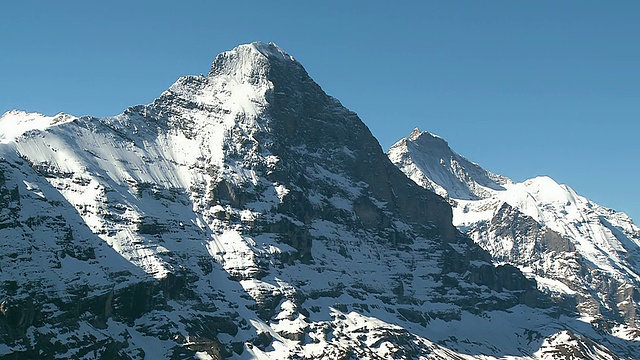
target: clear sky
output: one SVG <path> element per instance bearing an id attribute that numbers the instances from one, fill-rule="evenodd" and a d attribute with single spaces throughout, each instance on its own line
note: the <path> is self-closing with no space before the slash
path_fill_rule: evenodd
<path id="1" fill-rule="evenodd" d="M 21 1 L 3 1 L 0 5 L 0 114 L 13 108 L 50 114 L 65 112 L 77 115 L 107 116 L 117 114 L 130 105 L 149 103 L 181 75 L 206 73 L 216 54 L 240 44 L 258 40 L 275 42 L 301 62 L 313 78 L 328 92 L 361 116 L 385 149 L 416 127 L 443 136 L 455 150 L 489 170 L 519 181 L 538 175 L 548 175 L 600 204 L 626 212 L 640 223 L 640 142 L 640 1 L 634 1 L 336 1 L 78 1 Z"/>

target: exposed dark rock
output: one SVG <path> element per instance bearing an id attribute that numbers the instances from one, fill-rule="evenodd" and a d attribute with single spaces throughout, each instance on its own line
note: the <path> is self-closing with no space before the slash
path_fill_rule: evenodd
<path id="1" fill-rule="evenodd" d="M 448 201 L 408 180 L 388 159 L 360 118 L 325 93 L 308 75 L 302 66 L 272 45 L 256 44 L 217 57 L 208 76 L 184 76 L 150 105 L 131 107 L 118 117 L 87 118 L 42 132 L 46 149 L 15 165 L 0 163 L 0 228 L 20 247 L 3 246 L 3 267 L 24 263 L 34 278 L 4 279 L 0 288 L 0 340 L 16 358 L 72 357 L 130 359 L 150 358 L 156 352 L 147 343 L 160 344 L 168 359 L 190 359 L 206 353 L 215 360 L 244 354 L 245 347 L 269 355 L 284 343 L 292 358 L 303 358 L 302 346 L 325 341 L 320 358 L 380 358 L 379 350 L 389 358 L 458 358 L 455 352 L 440 347 L 423 338 L 430 322 L 458 320 L 489 310 L 506 310 L 517 304 L 539 305 L 535 284 L 512 266 L 493 266 L 489 254 L 455 229 Z M 534 234 L 542 238 L 538 251 L 571 251 L 570 242 L 522 222 L 522 228 L 502 228 L 504 234 Z M 78 159 L 61 159 L 46 152 L 51 143 L 77 152 Z M 637 292 L 604 282 L 602 286 L 621 300 L 636 296 Z M 294 331 L 276 327 L 287 321 L 301 321 Z M 36 131 L 25 140 L 25 150 L 39 142 Z M 231 93 L 254 84 L 256 92 Z M 224 104 L 230 93 L 242 101 Z M 22 213 L 22 205 L 41 210 Z M 43 276 L 48 269 L 61 278 Z M 104 162 L 114 160 L 119 171 Z M 514 216 L 506 207 L 501 216 Z"/>

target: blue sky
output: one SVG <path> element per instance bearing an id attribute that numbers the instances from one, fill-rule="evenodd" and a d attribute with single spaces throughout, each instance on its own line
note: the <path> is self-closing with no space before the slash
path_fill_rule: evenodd
<path id="1" fill-rule="evenodd" d="M 520 181 L 538 175 L 548 175 L 601 204 L 626 212 L 640 222 L 639 156 L 640 95 L 640 1 L 560 1 L 328 1 L 322 2 L 280 1 L 273 5 L 263 1 L 222 2 L 208 1 L 23 1 L 5 1 L 0 6 L 0 114 L 14 108 L 51 114 L 62 112 L 100 116 L 114 115 L 131 105 L 150 102 L 181 75 L 206 73 L 216 54 L 240 44 L 258 40 L 275 42 L 302 63 L 314 79 L 328 92 L 361 116 L 385 149 L 416 127 L 444 136 L 455 150 L 492 171 Z"/>

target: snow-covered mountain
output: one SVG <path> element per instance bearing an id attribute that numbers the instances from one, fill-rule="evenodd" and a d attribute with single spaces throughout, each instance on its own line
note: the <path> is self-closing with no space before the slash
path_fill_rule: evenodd
<path id="1" fill-rule="evenodd" d="M 388 154 L 392 162 L 400 167 L 408 177 L 421 186 L 435 192 L 442 197 L 467 200 L 476 200 L 490 197 L 497 190 L 504 190 L 506 184 L 512 184 L 510 179 L 487 171 L 451 150 L 446 141 L 435 135 L 421 132 L 416 128 L 408 138 L 401 140 L 390 148 Z"/>
<path id="2" fill-rule="evenodd" d="M 218 55 L 207 76 L 184 76 L 149 105 L 131 107 L 118 116 L 105 118 L 38 115 L 11 110 L 0 119 L 0 358 L 213 359 L 389 359 L 554 358 L 567 352 L 581 358 L 614 359 L 640 353 L 637 339 L 619 327 L 608 333 L 575 314 L 567 301 L 546 296 L 514 266 L 491 264 L 491 255 L 454 228 L 451 207 L 443 198 L 415 184 L 391 163 L 360 118 L 321 90 L 297 61 L 274 44 L 251 43 Z M 491 179 L 500 187 L 500 176 Z"/>
<path id="3" fill-rule="evenodd" d="M 553 179 L 543 176 L 516 183 L 502 176 L 490 173 L 451 150 L 444 140 L 432 134 L 415 130 L 409 137 L 394 144 L 388 152 L 390 159 L 414 181 L 424 187 L 434 189 L 442 196 L 448 198 L 453 207 L 454 224 L 490 253 L 496 262 L 516 265 L 524 272 L 536 279 L 539 287 L 553 296 L 574 299 L 581 314 L 592 317 L 609 330 L 615 324 L 622 324 L 637 329 L 640 325 L 640 230 L 627 215 L 601 206 L 579 195 L 570 187 L 556 183 Z"/>

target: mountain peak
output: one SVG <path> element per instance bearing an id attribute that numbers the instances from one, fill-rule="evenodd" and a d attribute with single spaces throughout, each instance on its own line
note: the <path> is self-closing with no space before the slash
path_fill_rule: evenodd
<path id="1" fill-rule="evenodd" d="M 240 47 L 249 47 L 256 51 L 257 51 L 268 58 L 273 58 L 280 59 L 288 61 L 295 61 L 293 57 L 287 53 L 281 48 L 276 44 L 272 42 L 265 43 L 263 42 L 257 41 L 247 44 L 239 45 L 236 49 Z"/>
<path id="2" fill-rule="evenodd" d="M 266 75 L 268 68 L 275 63 L 291 63 L 300 66 L 298 62 L 273 42 L 266 43 L 262 42 L 251 42 L 253 43 L 239 45 L 231 50 L 223 52 L 216 57 L 209 72 L 209 76 L 232 75 L 243 77 L 253 77 Z"/>
<path id="3" fill-rule="evenodd" d="M 151 104 L 135 106 L 112 118 L 52 116 L 14 112 L 0 119 L 0 240 L 0 284 L 0 357 L 29 358 L 77 358 L 89 353 L 97 357 L 208 358 L 433 358 L 516 357 L 532 355 L 544 338 L 559 331 L 563 320 L 525 306 L 547 301 L 521 272 L 508 265 L 493 267 L 490 255 L 456 230 L 452 223 L 452 209 L 444 199 L 414 184 L 388 160 L 377 141 L 359 117 L 324 92 L 296 61 L 274 44 L 250 43 L 218 55 L 208 76 L 183 76 Z M 438 166 L 436 174 L 462 184 L 451 189 L 479 197 L 466 179 L 482 179 L 483 173 L 456 157 L 441 138 L 415 130 L 420 141 L 405 140 L 397 149 L 403 160 L 412 158 L 421 149 L 430 149 L 422 164 Z M 570 322 L 566 328 L 580 328 L 602 338 L 594 329 Z M 622 289 L 632 302 L 634 288 Z M 14 144 L 4 146 L 4 133 Z"/>
<path id="4" fill-rule="evenodd" d="M 637 301 L 625 299 L 621 289 L 636 288 L 640 278 L 639 259 L 640 230 L 627 215 L 601 206 L 577 194 L 572 188 L 544 175 L 515 183 L 500 175 L 490 173 L 459 155 L 441 142 L 435 141 L 425 132 L 419 132 L 416 128 L 409 137 L 400 141 L 389 150 L 389 157 L 403 172 L 420 185 L 452 199 L 454 223 L 491 254 L 494 260 L 517 266 L 536 277 L 539 287 L 549 292 L 576 298 L 579 311 L 584 315 L 607 318 L 612 321 L 637 327 L 639 322 Z"/>
<path id="5" fill-rule="evenodd" d="M 440 148 L 444 149 L 448 149 L 448 151 L 451 151 L 448 144 L 446 140 L 438 135 L 431 133 L 427 131 L 422 131 L 416 127 L 407 138 L 402 139 L 408 142 L 416 143 L 417 146 L 424 146 Z M 392 146 L 396 146 L 403 141 L 402 140 L 394 145 Z"/>
<path id="6" fill-rule="evenodd" d="M 417 126 L 411 133 L 407 139 L 411 141 L 414 140 L 418 138 L 423 134 Z"/>
<path id="7" fill-rule="evenodd" d="M 501 190 L 503 184 L 509 182 L 509 180 L 486 171 L 452 150 L 444 139 L 438 136 L 415 128 L 407 138 L 401 140 L 392 146 L 388 152 L 389 158 L 414 181 L 420 185 L 435 192 L 444 197 L 468 200 L 488 197 L 492 190 Z"/>

